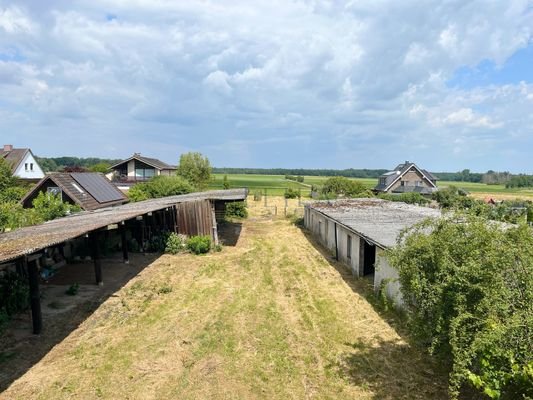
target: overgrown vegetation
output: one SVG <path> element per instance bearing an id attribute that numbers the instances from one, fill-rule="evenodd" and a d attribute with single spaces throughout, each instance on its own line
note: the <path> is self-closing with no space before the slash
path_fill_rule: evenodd
<path id="1" fill-rule="evenodd" d="M 53 219 L 67 215 L 81 209 L 77 206 L 62 202 L 61 197 L 46 193 L 40 193 L 33 201 L 33 208 L 24 209 L 19 202 L 29 188 L 19 182 L 13 175 L 10 166 L 4 159 L 0 159 L 0 231 L 38 224 Z"/>
<path id="2" fill-rule="evenodd" d="M 171 232 L 167 239 L 165 250 L 166 253 L 174 254 L 174 255 L 184 251 L 187 249 L 187 237 L 184 235 Z"/>
<path id="3" fill-rule="evenodd" d="M 248 217 L 248 213 L 246 205 L 247 204 L 243 201 L 237 201 L 235 202 L 230 202 L 226 203 L 225 216 L 225 218 L 246 218 Z"/>
<path id="4" fill-rule="evenodd" d="M 26 279 L 20 275 L 14 272 L 4 272 L 2 276 L 0 276 L 0 332 L 11 317 L 16 314 L 27 309 L 29 305 L 29 287 Z"/>
<path id="5" fill-rule="evenodd" d="M 327 179 L 321 189 L 321 194 L 326 198 L 346 197 L 347 198 L 361 196 L 367 197 L 366 196 L 370 195 L 367 188 L 361 183 L 344 177 L 334 177 Z"/>
<path id="6" fill-rule="evenodd" d="M 187 239 L 187 248 L 193 253 L 197 255 L 208 253 L 211 248 L 211 237 L 206 235 L 207 236 L 193 236 Z"/>
<path id="7" fill-rule="evenodd" d="M 472 215 L 479 216 L 492 220 L 514 223 L 525 222 L 533 222 L 533 203 L 530 201 L 517 200 L 511 201 L 504 201 L 494 204 L 488 204 L 480 200 L 467 196 L 467 193 L 451 185 L 450 187 L 442 189 L 433 194 L 433 199 L 438 202 L 441 208 L 462 211 Z"/>
<path id="8" fill-rule="evenodd" d="M 189 182 L 181 177 L 177 176 L 157 176 L 148 181 L 137 184 L 129 189 L 128 194 L 129 199 L 134 202 L 146 200 L 152 198 L 157 198 L 175 195 L 187 194 L 193 192 L 193 188 Z"/>
<path id="9" fill-rule="evenodd" d="M 185 153 L 180 156 L 179 165 L 178 164 L 177 174 L 189 182 L 196 190 L 202 190 L 206 188 L 210 181 L 212 168 L 208 159 L 208 158 L 197 152 L 188 152 L 190 153 Z"/>
<path id="10" fill-rule="evenodd" d="M 378 198 L 391 201 L 402 202 L 410 204 L 414 204 L 424 206 L 422 205 L 426 205 L 431 202 L 428 198 L 418 193 L 410 192 L 412 193 L 391 194 L 387 194 L 383 193 L 378 195 Z"/>
<path id="11" fill-rule="evenodd" d="M 287 199 L 292 199 L 301 198 L 301 193 L 300 189 L 287 188 L 284 194 L 284 197 Z"/>
<path id="12" fill-rule="evenodd" d="M 475 389 L 492 399 L 524 399 L 533 398 L 533 232 L 527 225 L 503 226 L 478 217 L 457 214 L 448 218 L 423 223 L 404 233 L 396 249 L 389 251 L 390 262 L 399 271 L 401 287 L 408 311 L 410 328 L 415 337 L 427 346 L 431 352 L 447 364 L 450 372 L 449 383 L 451 396 L 455 399 Z"/>
<path id="13" fill-rule="evenodd" d="M 300 175 L 296 176 L 292 175 L 285 175 L 285 179 L 288 180 L 297 181 L 295 182 L 303 183 L 304 181 L 304 176 Z"/>

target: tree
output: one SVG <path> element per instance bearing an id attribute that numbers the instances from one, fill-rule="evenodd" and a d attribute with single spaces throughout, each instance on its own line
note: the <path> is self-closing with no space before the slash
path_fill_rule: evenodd
<path id="1" fill-rule="evenodd" d="M 141 201 L 153 198 L 158 198 L 189 193 L 193 192 L 193 188 L 189 182 L 179 176 L 156 176 L 149 181 L 138 184 L 129 189 L 128 196 L 132 202 Z"/>
<path id="2" fill-rule="evenodd" d="M 343 177 L 333 177 L 326 180 L 321 190 L 322 194 L 327 197 L 336 197 L 340 196 L 347 197 L 355 197 L 362 194 L 366 194 L 367 190 L 365 186 L 360 182 Z"/>
<path id="3" fill-rule="evenodd" d="M 11 165 L 4 159 L 0 157 L 0 193 L 7 189 L 13 187 L 17 185 L 17 178 L 13 175 Z"/>
<path id="4" fill-rule="evenodd" d="M 223 189 L 227 190 L 228 189 L 230 188 L 230 183 L 229 183 L 227 175 L 224 175 L 223 182 Z"/>
<path id="5" fill-rule="evenodd" d="M 400 237 L 396 248 L 388 251 L 388 258 L 392 266 L 398 270 L 402 293 L 408 312 L 409 326 L 414 336 L 429 347 L 430 352 L 439 357 L 450 370 L 450 393 L 454 400 L 462 394 L 469 398 L 467 388 L 476 389 L 492 399 L 524 399 L 533 397 L 533 232 L 527 225 L 509 226 L 491 223 L 484 219 L 461 214 L 455 214 L 439 220 L 427 221 L 410 229 Z"/>
<path id="6" fill-rule="evenodd" d="M 92 172 L 96 172 L 105 173 L 109 172 L 110 164 L 105 162 L 100 162 L 88 168 Z"/>
<path id="7" fill-rule="evenodd" d="M 207 157 L 202 156 L 202 154 L 197 152 L 190 152 L 181 155 L 177 171 L 177 175 L 181 176 L 191 183 L 195 188 L 201 190 L 206 188 L 210 180 L 212 168 Z"/>

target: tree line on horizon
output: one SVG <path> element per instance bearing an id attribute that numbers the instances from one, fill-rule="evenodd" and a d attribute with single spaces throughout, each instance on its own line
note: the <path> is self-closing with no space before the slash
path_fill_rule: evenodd
<path id="1" fill-rule="evenodd" d="M 383 169 L 319 169 L 297 168 L 240 168 L 212 167 L 212 173 L 219 174 L 246 174 L 269 175 L 316 176 L 341 176 L 351 178 L 364 178 L 375 179 L 389 170 Z M 466 182 L 505 185 L 510 188 L 533 187 L 533 175 L 521 174 L 513 174 L 507 171 L 500 172 L 489 169 L 486 173 L 472 172 L 468 169 L 455 172 L 437 172 L 433 173 L 439 180 L 457 182 Z M 106 172 L 111 165 L 118 163 L 122 159 L 109 159 L 94 157 L 83 158 L 68 156 L 61 157 L 35 157 L 45 172 L 77 171 L 82 170 L 97 172 Z"/>

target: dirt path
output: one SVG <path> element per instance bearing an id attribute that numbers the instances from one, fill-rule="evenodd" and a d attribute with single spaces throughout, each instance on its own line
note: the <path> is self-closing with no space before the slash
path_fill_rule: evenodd
<path id="1" fill-rule="evenodd" d="M 444 378 L 434 372 L 426 356 L 406 344 L 383 318 L 379 316 L 365 298 L 369 294 L 366 281 L 352 279 L 344 269 L 328 260 L 299 229 L 287 220 L 262 218 L 252 213 L 251 219 L 245 222 L 237 245 L 206 256 L 161 256 L 106 301 L 91 315 L 5 391 L 0 398 L 11 399 L 92 398 L 125 399 L 446 399 Z"/>

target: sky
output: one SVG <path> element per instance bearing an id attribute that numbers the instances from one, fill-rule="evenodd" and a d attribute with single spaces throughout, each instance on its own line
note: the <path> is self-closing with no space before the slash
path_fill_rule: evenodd
<path id="1" fill-rule="evenodd" d="M 0 0 L 0 143 L 31 148 L 35 155 L 125 158 L 136 152 L 176 164 L 181 153 L 192 151 L 204 153 L 216 167 L 299 168 L 392 168 L 408 159 L 431 171 L 490 170 L 533 173 L 533 0 L 417 0 L 362 0 L 340 1 L 306 0 L 192 0 L 182 1 L 160 0 Z"/>

